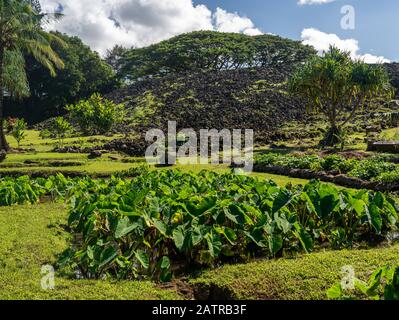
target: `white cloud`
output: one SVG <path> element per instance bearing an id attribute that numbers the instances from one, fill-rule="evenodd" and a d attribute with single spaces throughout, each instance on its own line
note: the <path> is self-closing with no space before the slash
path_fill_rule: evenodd
<path id="1" fill-rule="evenodd" d="M 249 35 L 259 35 L 263 33 L 254 26 L 253 22 L 248 18 L 239 16 L 237 13 L 229 13 L 224 10 L 218 7 L 213 16 L 214 20 L 214 26 L 216 30 L 222 32 L 226 32 L 243 33 Z"/>
<path id="2" fill-rule="evenodd" d="M 300 5 L 308 5 L 319 4 L 323 4 L 333 2 L 337 0 L 299 0 L 298 3 Z"/>
<path id="3" fill-rule="evenodd" d="M 42 6 L 45 11 L 52 12 L 61 7 L 64 16 L 61 21 L 51 23 L 48 28 L 52 30 L 57 30 L 72 35 L 77 35 L 94 49 L 102 53 L 116 44 L 140 47 L 155 43 L 182 33 L 201 30 L 211 30 L 242 33 L 250 35 L 262 34 L 260 30 L 256 28 L 251 20 L 236 13 L 231 13 L 219 8 L 213 13 L 204 5 L 193 5 L 193 0 L 73 0 L 41 0 Z"/>
<path id="4" fill-rule="evenodd" d="M 330 45 L 333 45 L 342 50 L 349 51 L 353 59 L 359 59 L 363 60 L 367 63 L 390 62 L 389 60 L 381 56 L 377 56 L 370 54 L 366 54 L 362 55 L 359 53 L 360 49 L 358 41 L 355 39 L 341 39 L 335 34 L 328 34 L 313 28 L 303 29 L 301 37 L 304 44 L 313 46 L 317 51 L 321 54 L 329 49 Z"/>

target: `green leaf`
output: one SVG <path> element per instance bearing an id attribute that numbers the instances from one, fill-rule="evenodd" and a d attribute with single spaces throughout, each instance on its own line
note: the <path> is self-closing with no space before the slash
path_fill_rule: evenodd
<path id="1" fill-rule="evenodd" d="M 371 226 L 373 226 L 377 233 L 380 233 L 382 229 L 382 218 L 380 212 L 380 210 L 377 205 L 373 204 L 368 208 L 366 206 L 366 214 L 368 218 L 368 220 Z"/>
<path id="2" fill-rule="evenodd" d="M 218 257 L 222 247 L 222 243 L 217 235 L 212 232 L 205 235 L 205 236 L 208 246 L 209 252 L 212 258 L 214 258 Z"/>
<path id="3" fill-rule="evenodd" d="M 342 298 L 343 294 L 343 292 L 342 287 L 340 283 L 338 283 L 334 285 L 329 289 L 327 291 L 327 297 L 330 299 L 338 299 Z"/>
<path id="4" fill-rule="evenodd" d="M 132 231 L 136 229 L 138 226 L 138 224 L 136 223 L 131 223 L 129 218 L 128 217 L 124 217 L 118 220 L 115 232 L 115 238 L 118 239 L 119 239 L 128 234 Z"/>
<path id="5" fill-rule="evenodd" d="M 109 263 L 115 258 L 117 257 L 118 253 L 116 249 L 112 246 L 110 246 L 102 251 L 100 255 L 99 267 L 101 268 L 108 264 Z"/>
<path id="6" fill-rule="evenodd" d="M 178 226 L 173 232 L 173 240 L 175 244 L 179 251 L 183 251 L 184 249 L 186 234 L 185 228 L 182 226 Z"/>
<path id="7" fill-rule="evenodd" d="M 168 230 L 167 226 L 163 221 L 156 219 L 152 219 L 152 222 L 155 227 L 162 235 L 167 236 L 167 230 Z"/>
<path id="8" fill-rule="evenodd" d="M 306 252 L 306 253 L 310 253 L 313 249 L 314 245 L 314 242 L 311 236 L 299 223 L 295 223 L 294 226 L 296 231 L 293 232 L 296 237 L 300 242 L 303 248 Z"/>
<path id="9" fill-rule="evenodd" d="M 160 261 L 159 267 L 161 268 L 159 269 L 169 269 L 170 267 L 170 260 L 167 256 L 163 256 Z"/>
<path id="10" fill-rule="evenodd" d="M 283 239 L 281 235 L 271 235 L 268 239 L 269 249 L 272 255 L 274 256 L 282 249 L 283 245 Z"/>
<path id="11" fill-rule="evenodd" d="M 214 227 L 215 231 L 224 236 L 232 246 L 236 244 L 237 236 L 237 235 L 234 230 L 231 229 L 227 227 Z"/>
<path id="12" fill-rule="evenodd" d="M 146 253 L 142 250 L 138 250 L 135 252 L 135 256 L 136 258 L 140 263 L 144 269 L 148 269 L 149 267 L 149 257 L 147 253 Z"/>
<path id="13" fill-rule="evenodd" d="M 273 203 L 272 213 L 274 213 L 280 210 L 291 202 L 293 198 L 292 193 L 287 190 L 283 189 L 281 189 L 279 193 L 276 197 Z"/>

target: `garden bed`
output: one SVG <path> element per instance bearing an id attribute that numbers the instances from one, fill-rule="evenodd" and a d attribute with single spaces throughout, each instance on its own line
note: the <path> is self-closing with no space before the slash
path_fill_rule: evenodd
<path id="1" fill-rule="evenodd" d="M 377 191 L 389 191 L 394 192 L 399 191 L 399 182 L 393 183 L 371 182 L 341 174 L 336 174 L 336 172 L 319 172 L 308 169 L 292 169 L 282 166 L 277 166 L 258 164 L 254 164 L 254 172 L 260 172 L 274 174 L 283 175 L 294 178 L 307 179 L 307 180 L 316 179 L 325 182 L 333 183 L 337 185 L 349 188 L 358 189 L 365 189 Z"/>
<path id="2" fill-rule="evenodd" d="M 255 160 L 254 169 L 255 172 L 262 172 L 290 176 L 288 177 L 307 179 L 317 179 L 326 182 L 330 182 L 341 186 L 358 189 L 366 189 L 378 191 L 399 191 L 399 166 L 392 161 L 392 156 L 384 155 L 365 158 L 346 158 L 342 156 L 334 154 L 323 157 L 315 154 L 305 154 L 303 153 L 289 154 L 264 153 L 257 156 Z"/>

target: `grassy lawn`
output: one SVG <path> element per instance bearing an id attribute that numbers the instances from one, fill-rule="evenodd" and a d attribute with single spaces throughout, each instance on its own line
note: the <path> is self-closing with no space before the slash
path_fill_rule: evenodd
<path id="1" fill-rule="evenodd" d="M 342 278 L 341 267 L 349 265 L 354 267 L 356 276 L 366 280 L 376 268 L 388 264 L 397 264 L 399 260 L 399 244 L 389 248 L 378 248 L 366 250 L 354 250 L 330 251 L 301 255 L 293 259 L 282 259 L 271 261 L 262 261 L 239 265 L 225 266 L 215 270 L 205 272 L 198 278 L 191 281 L 191 283 L 202 298 L 212 298 L 254 300 L 326 300 L 326 290 Z"/>
<path id="2" fill-rule="evenodd" d="M 66 221 L 67 211 L 62 204 L 49 204 L 45 203 L 32 206 L 20 206 L 0 208 L 0 300 L 11 299 L 105 299 L 113 300 L 120 299 L 140 300 L 145 299 L 181 299 L 179 295 L 171 291 L 158 289 L 153 283 L 147 282 L 128 281 L 122 282 L 78 280 L 68 279 L 56 276 L 54 290 L 42 290 L 41 285 L 41 266 L 48 264 L 54 264 L 57 259 L 57 255 L 68 247 L 68 235 L 61 227 Z"/>
<path id="3" fill-rule="evenodd" d="M 20 146 L 24 149 L 34 148 L 36 151 L 21 153 L 12 153 L 8 154 L 6 160 L 0 164 L 0 175 L 4 176 L 13 173 L 28 174 L 32 172 L 43 172 L 51 174 L 73 172 L 92 174 L 112 175 L 116 172 L 130 169 L 144 164 L 146 161 L 144 157 L 129 157 L 116 154 L 104 154 L 100 159 L 88 159 L 88 154 L 72 153 L 57 153 L 52 151 L 57 144 L 57 140 L 53 139 L 42 139 L 39 135 L 39 131 L 26 130 L 26 138 Z M 65 139 L 65 145 L 75 144 L 84 147 L 88 147 L 108 141 L 122 136 L 115 136 L 111 137 L 103 136 L 91 136 L 93 137 L 73 138 Z M 215 165 L 210 164 L 206 165 L 191 165 L 182 163 L 173 167 L 185 171 L 198 172 L 202 170 L 211 170 L 220 173 L 227 172 L 231 169 L 226 165 L 221 164 Z M 253 173 L 250 175 L 266 179 L 271 179 L 280 185 L 285 185 L 289 183 L 296 184 L 303 184 L 307 182 L 306 180 L 292 178 L 270 174 L 260 173 Z M 17 148 L 16 140 L 9 135 L 7 138 L 11 146 Z M 55 166 L 54 162 L 63 164 Z M 171 168 L 158 169 L 161 170 L 169 169 Z M 116 158 L 111 159 L 112 156 Z"/>

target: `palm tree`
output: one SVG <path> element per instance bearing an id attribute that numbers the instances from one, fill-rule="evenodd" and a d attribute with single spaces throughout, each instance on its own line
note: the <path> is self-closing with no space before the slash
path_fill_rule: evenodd
<path id="1" fill-rule="evenodd" d="M 63 62 L 51 47 L 52 43 L 57 42 L 64 45 L 63 41 L 54 35 L 43 30 L 42 25 L 50 20 L 60 18 L 59 14 L 52 15 L 40 12 L 40 6 L 37 0 L 0 0 L 0 150 L 9 150 L 9 146 L 6 140 L 3 127 L 4 117 L 3 103 L 4 95 L 6 94 L 12 97 L 23 97 L 29 95 L 29 87 L 25 70 L 25 55 L 30 54 L 39 62 L 47 68 L 54 77 L 56 74 L 55 70 L 63 68 L 64 66 Z"/>
<path id="2" fill-rule="evenodd" d="M 332 146 L 338 143 L 345 127 L 354 117 L 359 110 L 375 100 L 390 98 L 392 89 L 388 75 L 381 64 L 373 65 L 368 64 L 360 60 L 352 60 L 349 52 L 340 51 L 337 47 L 332 47 L 321 57 L 315 57 L 301 67 L 293 74 L 289 80 L 289 89 L 292 94 L 299 96 L 307 100 L 309 111 L 315 111 L 324 114 L 330 124 L 330 128 L 325 137 L 321 142 L 321 146 Z"/>

